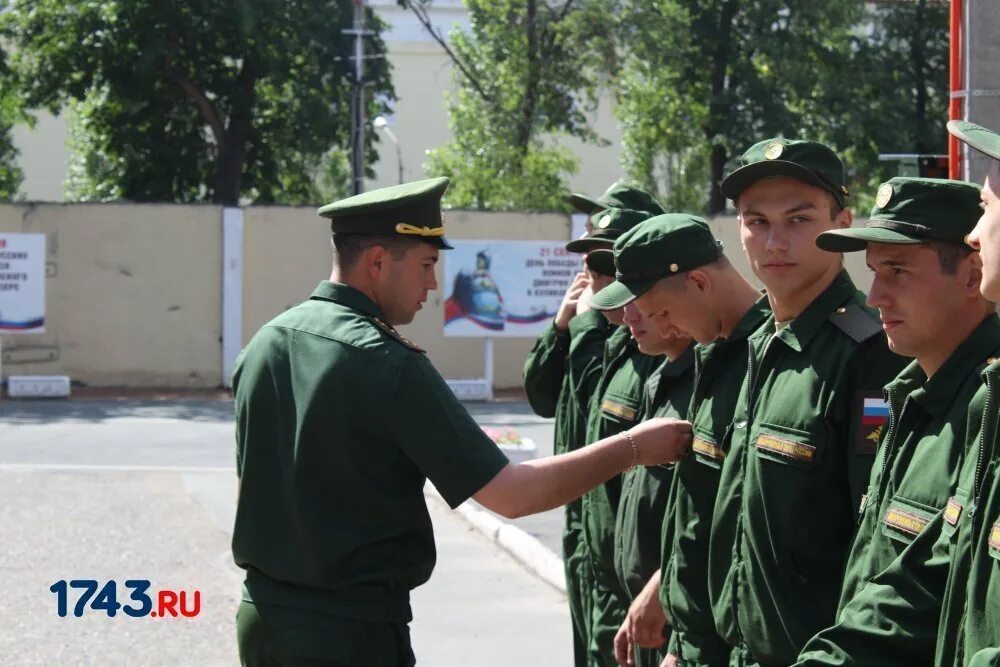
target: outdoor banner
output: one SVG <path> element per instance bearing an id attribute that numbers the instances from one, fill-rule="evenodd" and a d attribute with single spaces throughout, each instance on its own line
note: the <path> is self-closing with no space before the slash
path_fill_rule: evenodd
<path id="1" fill-rule="evenodd" d="M 45 312 L 45 234 L 0 233 L 0 334 L 19 333 L 43 333 Z"/>
<path id="2" fill-rule="evenodd" d="M 563 297 L 575 274 L 582 270 L 581 256 L 565 250 L 565 241 L 524 241 L 450 240 L 456 248 L 441 253 L 444 258 L 444 282 L 441 289 L 446 295 L 444 314 L 444 335 L 459 337 L 537 337 L 554 317 Z"/>

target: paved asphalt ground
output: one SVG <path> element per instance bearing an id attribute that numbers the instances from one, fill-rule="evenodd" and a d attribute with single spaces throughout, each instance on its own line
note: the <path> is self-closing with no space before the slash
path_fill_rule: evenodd
<path id="1" fill-rule="evenodd" d="M 235 498 L 232 407 L 229 401 L 76 400 L 57 402 L 0 401 L 0 537 L 0 665 L 237 665 L 234 623 L 242 572 L 232 564 L 229 546 Z M 412 637 L 420 666 L 570 665 L 571 657 L 568 614 L 563 596 L 533 576 L 441 504 L 431 502 L 439 550 L 438 567 L 430 583 L 414 592 Z M 202 612 L 194 619 L 107 617 L 105 612 L 88 609 L 80 619 L 71 615 L 77 592 L 71 590 L 69 617 L 56 616 L 56 596 L 48 589 L 57 581 L 75 579 L 118 582 L 119 602 L 128 603 L 125 579 L 149 579 L 152 589 L 200 590 Z M 551 449 L 552 422 L 534 417 L 523 403 L 469 404 L 482 425 L 514 428 L 539 444 L 542 455 Z M 558 549 L 561 510 L 517 522 L 554 550 Z"/>

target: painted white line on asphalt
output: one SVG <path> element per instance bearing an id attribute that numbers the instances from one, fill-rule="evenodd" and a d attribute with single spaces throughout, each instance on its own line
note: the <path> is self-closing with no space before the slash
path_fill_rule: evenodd
<path id="1" fill-rule="evenodd" d="M 0 463 L 0 471 L 35 471 L 96 472 L 164 472 L 187 473 L 226 473 L 235 474 L 235 467 L 192 466 L 120 465 L 55 464 L 35 463 L 22 464 L 11 463 Z"/>

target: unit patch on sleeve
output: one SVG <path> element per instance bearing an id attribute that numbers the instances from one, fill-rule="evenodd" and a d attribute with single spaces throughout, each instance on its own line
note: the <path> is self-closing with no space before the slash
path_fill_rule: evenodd
<path id="1" fill-rule="evenodd" d="M 859 454 L 871 455 L 876 452 L 884 431 L 888 427 L 889 414 L 888 403 L 880 396 L 865 396 L 862 400 L 862 412 L 855 450 Z"/>
<path id="2" fill-rule="evenodd" d="M 693 451 L 714 460 L 721 461 L 725 458 L 725 451 L 715 443 L 701 436 L 695 435 L 692 442 L 692 447 Z"/>

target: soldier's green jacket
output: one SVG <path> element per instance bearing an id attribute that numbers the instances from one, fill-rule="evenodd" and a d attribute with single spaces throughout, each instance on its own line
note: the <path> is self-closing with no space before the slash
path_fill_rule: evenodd
<path id="1" fill-rule="evenodd" d="M 935 513 L 943 510 L 954 487 L 967 444 L 966 426 L 970 402 L 982 383 L 980 373 L 988 358 L 1000 354 L 1000 319 L 994 314 L 988 317 L 963 341 L 935 374 L 929 380 L 916 361 L 911 362 L 884 390 L 889 412 L 887 429 L 877 453 L 869 485 L 861 504 L 860 525 L 849 557 L 840 603 L 841 609 L 870 578 L 890 565 L 902 551 L 926 526 Z"/>
<path id="2" fill-rule="evenodd" d="M 790 664 L 811 636 L 834 622 L 847 554 L 856 525 L 857 507 L 870 473 L 873 455 L 862 435 L 863 397 L 880 395 L 882 388 L 901 368 L 905 360 L 889 352 L 878 318 L 863 305 L 865 299 L 844 271 L 794 320 L 777 332 L 773 315 L 748 340 L 748 372 L 738 398 L 730 444 L 717 495 L 710 545 L 709 590 L 717 632 L 732 646 L 731 664 Z"/>
<path id="3" fill-rule="evenodd" d="M 998 664 L 1000 639 L 1000 477 L 997 473 L 1000 455 L 1000 362 L 993 361 L 982 373 L 984 382 L 970 404 L 966 431 L 968 442 L 955 489 L 944 510 L 935 514 L 931 521 L 891 565 L 873 577 L 841 611 L 837 624 L 810 640 L 796 665 L 899 665 L 932 664 L 944 667 Z"/>
<path id="4" fill-rule="evenodd" d="M 673 629 L 667 650 L 688 665 L 727 665 L 730 647 L 716 632 L 708 592 L 708 564 L 710 531 L 721 470 L 728 447 L 736 401 L 747 368 L 748 336 L 761 326 L 771 311 L 766 297 L 758 301 L 741 319 L 728 338 L 695 347 L 695 383 L 689 415 L 693 426 L 692 453 L 676 465 L 662 532 L 662 556 L 660 600 Z"/>
<path id="5" fill-rule="evenodd" d="M 589 640 L 592 665 L 615 666 L 613 639 L 627 611 L 628 598 L 616 575 L 614 559 L 614 542 L 615 519 L 621 491 L 621 474 L 583 495 L 582 501 L 583 547 L 591 566 L 592 581 Z M 608 339 L 600 382 L 591 401 L 586 442 L 592 443 L 630 428 L 641 419 L 644 385 L 662 358 L 641 354 L 626 327 L 619 327 Z"/>
<path id="6" fill-rule="evenodd" d="M 404 622 L 410 620 L 409 590 L 427 581 L 435 563 L 434 537 L 422 490 L 427 477 L 454 508 L 489 482 L 507 463 L 507 459 L 470 416 L 422 352 L 385 323 L 379 308 L 365 295 L 349 286 L 323 281 L 308 300 L 282 313 L 259 330 L 237 360 L 233 379 L 237 437 L 237 471 L 240 482 L 232 547 L 236 563 L 247 571 L 243 598 L 255 603 L 374 621 Z"/>
<path id="7" fill-rule="evenodd" d="M 616 573 L 623 588 L 631 601 L 639 594 L 654 573 L 660 568 L 662 547 L 661 530 L 673 475 L 673 466 L 639 466 L 623 475 L 621 493 L 616 515 L 614 561 Z M 686 418 L 693 386 L 694 352 L 690 347 L 674 361 L 667 360 L 652 373 L 645 386 L 642 415 L 644 419 L 655 417 Z"/>
<path id="8" fill-rule="evenodd" d="M 626 430 L 642 419 L 644 386 L 654 370 L 662 361 L 662 357 L 651 357 L 640 352 L 627 327 L 621 326 L 612 333 L 607 342 L 604 365 L 600 380 L 592 398 L 588 417 L 587 442 L 593 443 Z M 607 482 L 586 493 L 582 498 L 583 510 L 584 539 L 601 584 L 610 585 L 613 590 L 624 592 L 615 573 L 614 544 L 615 518 L 621 493 L 622 475 L 616 475 Z"/>
<path id="9" fill-rule="evenodd" d="M 568 332 L 560 332 L 552 322 L 536 341 L 525 363 L 523 375 L 528 400 L 536 414 L 545 417 L 555 417 L 554 450 L 557 455 L 585 445 L 587 408 L 600 378 L 606 341 L 611 327 L 607 320 L 599 311 L 589 310 L 571 319 Z M 577 499 L 567 504 L 563 540 L 564 567 L 567 581 L 567 591 L 574 631 L 574 652 L 576 667 L 585 667 L 589 651 L 590 599 L 592 586 L 589 559 L 582 544 L 581 501 Z"/>
<path id="10" fill-rule="evenodd" d="M 616 573 L 629 601 L 634 600 L 660 566 L 662 559 L 661 527 L 663 523 L 673 476 L 673 466 L 638 466 L 623 475 L 621 493 L 615 520 L 615 539 L 614 560 Z M 645 386 L 642 412 L 643 418 L 657 417 L 686 418 L 693 386 L 694 352 L 692 346 L 673 361 L 667 360 L 653 372 Z M 635 646 L 635 667 L 659 667 L 663 652 Z"/>

